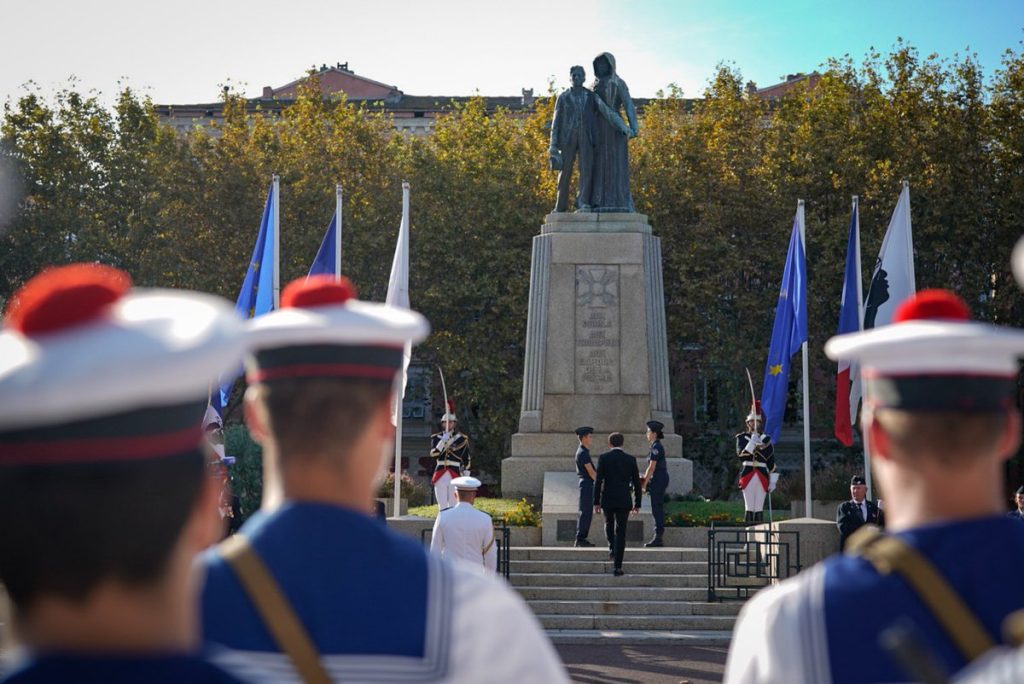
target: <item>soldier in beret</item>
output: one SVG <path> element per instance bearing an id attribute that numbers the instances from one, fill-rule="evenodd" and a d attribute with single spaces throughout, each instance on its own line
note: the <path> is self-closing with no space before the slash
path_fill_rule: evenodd
<path id="1" fill-rule="evenodd" d="M 840 534 L 840 550 L 845 549 L 847 539 L 862 526 L 866 524 L 873 524 L 880 527 L 884 527 L 884 514 L 878 502 L 866 500 L 867 488 L 865 478 L 860 475 L 856 475 L 851 478 L 850 486 L 851 500 L 844 502 L 837 507 L 836 521 Z"/>
<path id="2" fill-rule="evenodd" d="M 586 426 L 582 426 L 574 430 L 579 442 L 575 456 L 575 465 L 579 488 L 578 509 L 578 521 L 574 547 L 594 547 L 593 543 L 589 541 L 588 537 L 593 515 L 594 497 L 594 481 L 596 477 L 596 473 L 590 452 L 592 441 L 593 428 Z"/>
<path id="3" fill-rule="evenodd" d="M 652 539 L 645 543 L 645 547 L 662 547 L 665 523 L 664 508 L 664 500 L 669 481 L 665 450 L 660 440 L 664 439 L 663 429 L 664 425 L 660 421 L 653 420 L 646 423 L 646 436 L 651 445 L 648 462 L 645 472 L 641 479 L 644 488 L 650 496 L 655 533 Z"/>
<path id="4" fill-rule="evenodd" d="M 1016 508 L 1008 513 L 1008 516 L 1020 520 L 1024 520 L 1024 484 L 1023 486 L 1018 487 L 1014 495 L 1014 500 Z"/>

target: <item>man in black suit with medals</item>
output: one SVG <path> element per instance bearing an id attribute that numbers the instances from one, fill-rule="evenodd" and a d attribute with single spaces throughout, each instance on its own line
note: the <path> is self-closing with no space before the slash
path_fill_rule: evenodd
<path id="1" fill-rule="evenodd" d="M 578 522 L 574 547 L 592 547 L 595 545 L 587 539 L 591 524 L 594 505 L 594 480 L 596 475 L 589 449 L 592 441 L 593 427 L 579 427 L 575 431 L 579 441 L 575 456 L 576 473 L 579 479 Z"/>
<path id="2" fill-rule="evenodd" d="M 840 550 L 844 549 L 849 536 L 862 526 L 869 523 L 880 527 L 884 526 L 884 514 L 876 502 L 867 500 L 866 496 L 867 490 L 865 477 L 858 475 L 851 477 L 850 489 L 852 500 L 841 503 L 837 510 L 836 521 L 840 534 Z"/>
<path id="3" fill-rule="evenodd" d="M 635 458 L 623 451 L 624 436 L 616 431 L 609 436 L 609 451 L 599 455 L 594 492 L 595 512 L 604 512 L 606 535 L 609 543 L 610 557 L 614 562 L 614 576 L 624 575 L 622 568 L 626 537 L 626 525 L 630 513 L 636 514 L 640 510 L 642 491 L 638 466 Z"/>

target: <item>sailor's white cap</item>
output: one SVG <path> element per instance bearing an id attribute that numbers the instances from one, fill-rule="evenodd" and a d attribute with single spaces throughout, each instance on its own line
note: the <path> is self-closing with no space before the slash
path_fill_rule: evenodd
<path id="1" fill-rule="evenodd" d="M 99 264 L 76 264 L 43 270 L 11 297 L 0 340 L 0 464 L 31 464 L 142 459 L 195 448 L 201 438 L 201 425 L 211 383 L 224 371 L 240 363 L 245 343 L 241 322 L 229 302 L 215 296 L 185 291 L 133 289 L 128 273 Z"/>
<path id="2" fill-rule="evenodd" d="M 463 476 L 452 479 L 451 483 L 457 490 L 474 491 L 479 489 L 482 485 L 481 481 L 474 477 L 466 476 Z"/>
<path id="3" fill-rule="evenodd" d="M 423 341 L 429 332 L 429 324 L 423 316 L 411 310 L 357 300 L 355 289 L 346 278 L 337 279 L 332 276 L 315 276 L 294 281 L 286 287 L 281 297 L 281 309 L 254 319 L 248 326 L 252 353 L 247 363 L 247 375 L 250 382 L 266 382 L 284 378 L 319 378 L 328 377 L 378 379 L 391 382 L 402 365 L 405 346 Z"/>
<path id="4" fill-rule="evenodd" d="M 868 401 L 877 406 L 915 410 L 993 411 L 1008 407 L 1012 401 L 1019 369 L 1018 359 L 1024 354 L 1024 330 L 970 321 L 967 305 L 953 293 L 943 290 L 925 290 L 911 297 L 898 308 L 892 324 L 870 330 L 833 337 L 824 345 L 828 358 L 854 360 L 860 362 Z"/>

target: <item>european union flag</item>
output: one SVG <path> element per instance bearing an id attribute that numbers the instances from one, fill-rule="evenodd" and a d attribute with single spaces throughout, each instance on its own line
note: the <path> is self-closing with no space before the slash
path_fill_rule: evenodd
<path id="1" fill-rule="evenodd" d="M 311 267 L 307 276 L 312 276 L 322 274 L 331 275 L 335 275 L 341 270 L 336 268 L 337 214 L 335 214 L 330 223 Z"/>
<path id="2" fill-rule="evenodd" d="M 788 377 L 791 358 L 807 339 L 807 302 L 805 253 L 801 235 L 801 224 L 802 212 L 798 210 L 791 236 L 774 322 L 763 386 L 762 406 L 765 416 L 765 432 L 777 443 L 785 408 L 788 386 Z"/>
<path id="3" fill-rule="evenodd" d="M 236 303 L 236 310 L 242 317 L 249 318 L 267 313 L 274 309 L 274 274 L 277 258 L 275 251 L 275 236 L 279 228 L 275 223 L 275 204 L 278 200 L 276 192 L 276 177 L 269 190 L 253 254 Z M 227 405 L 235 379 L 242 373 L 240 368 L 232 374 L 221 378 L 220 390 L 211 397 L 211 404 L 223 417 L 223 410 Z"/>

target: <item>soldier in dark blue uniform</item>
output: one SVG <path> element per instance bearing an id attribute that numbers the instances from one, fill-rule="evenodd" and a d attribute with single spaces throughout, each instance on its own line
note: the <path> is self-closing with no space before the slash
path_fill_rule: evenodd
<path id="1" fill-rule="evenodd" d="M 663 432 L 664 424 L 653 420 L 646 423 L 647 428 L 646 435 L 651 444 L 648 464 L 642 479 L 643 484 L 651 499 L 652 514 L 654 519 L 655 535 L 651 540 L 645 543 L 645 547 L 662 547 L 665 522 L 664 513 L 664 498 L 669 482 L 669 478 L 664 447 L 660 440 L 664 438 Z"/>
<path id="2" fill-rule="evenodd" d="M 860 475 L 856 475 L 851 478 L 850 487 L 851 499 L 842 503 L 837 507 L 836 522 L 840 535 L 840 551 L 844 550 L 848 538 L 861 527 L 866 524 L 871 524 L 884 528 L 884 513 L 877 502 L 866 499 L 867 488 L 865 478 Z"/>
<path id="3" fill-rule="evenodd" d="M 747 431 L 736 435 L 736 454 L 742 460 L 738 483 L 743 495 L 745 507 L 745 522 L 762 522 L 764 501 L 769 488 L 770 475 L 775 469 L 774 449 L 770 436 L 762 432 L 764 419 L 760 401 L 756 401 L 754 408 L 747 417 L 746 424 Z"/>
<path id="4" fill-rule="evenodd" d="M 1008 516 L 1020 520 L 1024 521 L 1024 486 L 1021 486 L 1015 491 L 1014 500 L 1017 507 L 1016 509 L 1008 513 Z"/>
<path id="5" fill-rule="evenodd" d="M 587 539 L 593 515 L 593 506 L 594 480 L 596 475 L 589 449 L 592 441 L 593 428 L 584 426 L 577 428 L 575 432 L 579 439 L 579 444 L 575 456 L 575 462 L 576 472 L 579 480 L 578 521 L 574 547 L 591 547 L 595 545 Z"/>
<path id="6" fill-rule="evenodd" d="M 53 268 L 31 279 L 11 300 L 0 335 L 0 407 L 0 577 L 14 605 L 13 630 L 21 640 L 18 659 L 0 680 L 12 684 L 52 682 L 238 683 L 237 679 L 213 664 L 201 649 L 198 630 L 198 578 L 193 573 L 193 556 L 221 537 L 217 508 L 221 483 L 208 476 L 201 423 L 208 400 L 210 379 L 240 363 L 245 347 L 241 324 L 229 303 L 213 296 L 169 290 L 132 290 L 129 274 L 94 263 Z"/>

